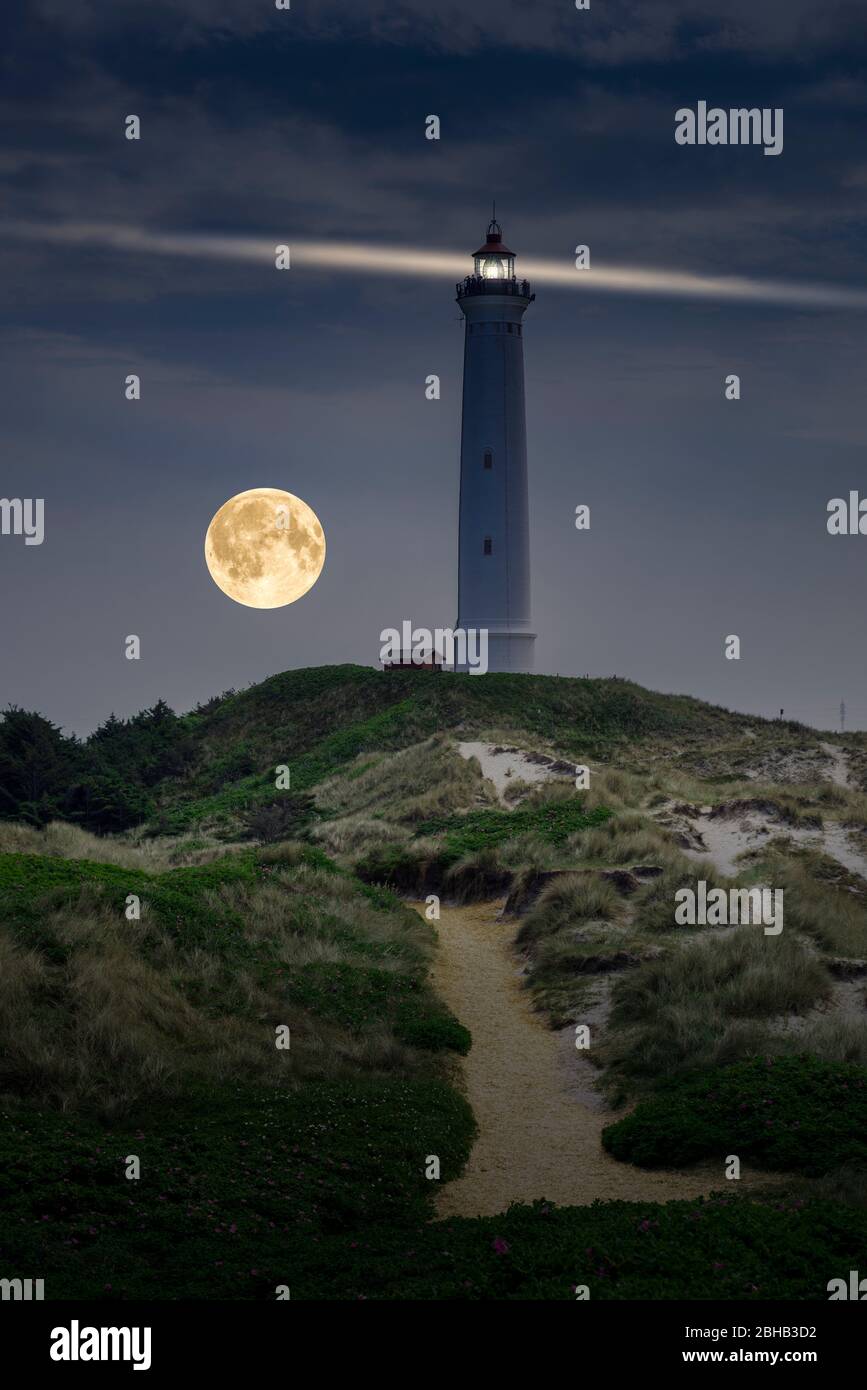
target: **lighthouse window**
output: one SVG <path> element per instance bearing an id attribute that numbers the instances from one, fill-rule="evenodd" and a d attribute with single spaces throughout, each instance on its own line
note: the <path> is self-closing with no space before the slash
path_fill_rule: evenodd
<path id="1" fill-rule="evenodd" d="M 490 470 L 493 466 L 493 455 L 491 450 L 485 450 L 484 455 L 484 470 Z"/>
<path id="2" fill-rule="evenodd" d="M 487 556 L 492 554 L 492 541 L 491 537 L 484 537 L 484 544 L 483 553 Z"/>

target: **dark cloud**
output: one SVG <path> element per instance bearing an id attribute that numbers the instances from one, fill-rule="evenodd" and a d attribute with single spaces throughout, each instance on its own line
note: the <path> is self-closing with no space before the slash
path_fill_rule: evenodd
<path id="1" fill-rule="evenodd" d="M 816 55 L 852 40 L 864 44 L 863 14 L 855 0 L 729 0 L 592 0 L 590 10 L 578 12 L 570 0 L 371 0 L 291 0 L 291 9 L 278 12 L 272 0 L 151 0 L 145 7 L 137 0 L 115 0 L 109 7 L 100 0 L 37 0 L 31 10 L 43 28 L 82 40 L 140 31 L 158 33 L 168 48 L 180 49 L 265 35 L 272 39 L 314 38 L 321 43 L 365 42 L 406 48 L 463 53 L 513 46 L 531 52 L 567 52 L 592 62 L 619 65 L 639 61 L 674 62 L 699 53 L 729 53 L 754 57 L 782 53 L 808 66 Z"/>

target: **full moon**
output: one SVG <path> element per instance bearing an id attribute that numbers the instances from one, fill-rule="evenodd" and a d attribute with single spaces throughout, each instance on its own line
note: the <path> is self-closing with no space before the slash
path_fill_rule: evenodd
<path id="1" fill-rule="evenodd" d="M 276 608 L 296 601 L 312 587 L 322 570 L 325 557 L 325 535 L 318 517 L 304 501 L 290 493 L 274 488 L 254 488 L 236 495 L 223 504 L 210 522 L 205 539 L 205 559 L 211 576 L 220 589 L 239 604 L 260 609 Z"/>

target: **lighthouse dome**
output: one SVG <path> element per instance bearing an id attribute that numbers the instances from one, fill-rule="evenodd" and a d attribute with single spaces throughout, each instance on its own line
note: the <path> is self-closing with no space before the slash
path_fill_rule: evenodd
<path id="1" fill-rule="evenodd" d="M 488 225 L 486 236 L 486 242 L 473 254 L 474 258 L 491 254 L 513 258 L 516 254 L 503 244 L 501 225 L 493 218 Z"/>

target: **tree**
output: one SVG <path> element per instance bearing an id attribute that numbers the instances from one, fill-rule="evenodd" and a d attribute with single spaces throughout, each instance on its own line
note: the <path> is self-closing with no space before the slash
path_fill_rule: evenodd
<path id="1" fill-rule="evenodd" d="M 65 737 L 59 728 L 39 714 L 11 706 L 4 712 L 0 730 L 0 818 L 25 821 L 40 827 L 60 813 L 65 794 L 80 772 L 81 746 L 76 739 Z"/>

